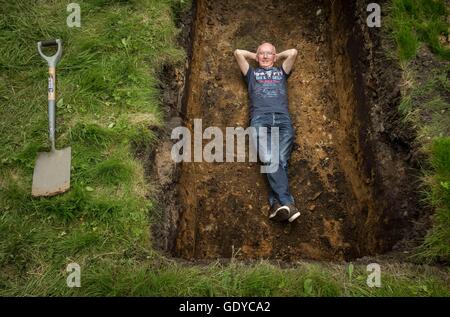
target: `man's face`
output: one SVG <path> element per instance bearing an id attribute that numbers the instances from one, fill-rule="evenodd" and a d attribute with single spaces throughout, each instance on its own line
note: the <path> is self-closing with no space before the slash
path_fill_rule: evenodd
<path id="1" fill-rule="evenodd" d="M 257 60 L 259 64 L 259 66 L 264 68 L 271 67 L 273 66 L 276 60 L 276 52 L 275 48 L 272 44 L 268 43 L 263 43 L 265 44 L 260 45 L 257 50 Z"/>

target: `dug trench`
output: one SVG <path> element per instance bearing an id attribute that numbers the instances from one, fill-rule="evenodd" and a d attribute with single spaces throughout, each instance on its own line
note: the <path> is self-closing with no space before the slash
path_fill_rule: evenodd
<path id="1" fill-rule="evenodd" d="M 384 55 L 380 30 L 366 25 L 368 1 L 352 0 L 319 1 L 199 0 L 194 2 L 188 18 L 181 21 L 188 58 L 186 67 L 166 69 L 162 87 L 166 94 L 163 100 L 167 114 L 167 122 L 159 146 L 148 159 L 150 177 L 155 183 L 155 214 L 151 230 L 154 247 L 174 257 L 192 260 L 210 260 L 222 258 L 294 260 L 304 259 L 325 260 L 346 260 L 388 252 L 416 238 L 414 225 L 427 211 L 420 205 L 416 187 L 417 177 L 417 159 L 411 144 L 415 134 L 402 124 L 398 114 L 400 73 L 395 62 Z M 293 223 L 275 223 L 268 219 L 268 184 L 259 164 L 251 162 L 185 162 L 177 164 L 171 160 L 171 149 L 175 140 L 170 140 L 170 132 L 175 126 L 183 125 L 193 131 L 193 119 L 202 119 L 203 128 L 215 126 L 225 132 L 227 127 L 248 127 L 249 102 L 245 84 L 233 55 L 235 48 L 254 50 L 263 40 L 273 43 L 279 51 L 295 47 L 299 54 L 288 84 L 289 109 L 295 130 L 295 142 L 289 165 L 290 188 L 302 216 Z"/>

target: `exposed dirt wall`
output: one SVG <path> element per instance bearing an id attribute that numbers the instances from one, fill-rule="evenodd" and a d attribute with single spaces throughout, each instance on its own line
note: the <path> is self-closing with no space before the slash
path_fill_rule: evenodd
<path id="1" fill-rule="evenodd" d="M 358 246 L 358 252 L 355 256 L 385 252 L 391 249 L 395 243 L 405 237 L 413 226 L 413 222 L 421 215 L 416 188 L 418 182 L 415 162 L 412 157 L 410 144 L 414 138 L 414 131 L 402 123 L 397 111 L 400 98 L 400 89 L 401 73 L 397 66 L 398 62 L 387 57 L 385 50 L 389 45 L 381 29 L 368 27 L 366 23 L 368 1 L 334 1 L 332 5 L 332 60 L 336 81 L 335 90 L 340 109 L 340 121 L 341 145 L 339 149 L 341 163 L 347 177 L 352 185 L 352 189 L 357 199 L 357 205 L 352 210 L 354 220 L 347 225 L 355 230 L 347 230 L 353 233 L 348 239 Z M 386 1 L 380 3 L 382 10 L 386 10 Z"/>

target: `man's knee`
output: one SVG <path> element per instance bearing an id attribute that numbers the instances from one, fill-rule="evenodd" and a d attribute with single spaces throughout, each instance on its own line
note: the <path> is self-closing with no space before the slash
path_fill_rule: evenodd
<path id="1" fill-rule="evenodd" d="M 274 161 L 270 161 L 265 163 L 261 162 L 261 171 L 262 173 L 266 173 L 270 174 L 275 173 L 281 168 L 279 163 L 275 163 Z"/>
<path id="2" fill-rule="evenodd" d="M 270 155 L 264 154 L 260 154 L 259 157 L 260 161 L 262 165 L 271 165 L 273 160 Z"/>

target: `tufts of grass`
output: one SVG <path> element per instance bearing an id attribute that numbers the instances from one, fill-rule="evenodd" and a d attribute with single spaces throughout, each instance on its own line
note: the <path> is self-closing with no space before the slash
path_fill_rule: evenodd
<path id="1" fill-rule="evenodd" d="M 77 143 L 86 144 L 92 147 L 97 147 L 104 148 L 110 145 L 114 140 L 115 135 L 112 130 L 103 128 L 97 124 L 76 123 L 78 124 L 69 131 L 70 139 L 71 143 Z"/>
<path id="2" fill-rule="evenodd" d="M 113 263 L 102 259 L 89 261 L 78 258 L 77 261 L 81 262 L 81 288 L 69 289 L 65 284 L 65 276 L 62 272 L 58 274 L 48 274 L 45 269 L 32 278 L 29 288 L 25 291 L 29 294 L 93 296 L 182 296 L 186 297 L 199 296 L 324 296 L 332 297 L 339 296 L 450 296 L 447 280 L 445 278 L 445 273 L 425 266 L 413 267 L 406 265 L 381 264 L 381 287 L 369 287 L 366 282 L 368 274 L 364 265 L 355 265 L 353 274 L 349 276 L 347 264 L 321 264 L 301 263 L 289 269 L 282 269 L 276 265 L 265 262 L 249 265 L 236 262 L 225 265 L 216 263 L 203 267 L 198 266 L 188 267 L 149 256 L 151 259 L 144 263 L 128 259 L 122 259 Z M 8 294 L 18 293 L 18 289 L 13 289 Z M 4 281 L 4 285 L 9 285 L 10 281 Z M 1 296 L 5 293 L 0 290 Z"/>
<path id="3" fill-rule="evenodd" d="M 405 62 L 410 60 L 416 56 L 416 52 L 421 42 L 426 43 L 431 49 L 435 53 L 445 59 L 450 60 L 450 49 L 447 47 L 443 47 L 439 40 L 440 36 L 448 37 L 449 27 L 447 21 L 448 9 L 444 0 L 393 0 L 389 8 L 388 27 L 397 45 L 398 54 L 400 61 Z"/>
<path id="4" fill-rule="evenodd" d="M 100 163 L 96 166 L 93 174 L 95 179 L 101 180 L 101 182 L 111 185 L 117 185 L 121 183 L 126 183 L 130 182 L 133 176 L 133 172 L 132 167 L 127 165 L 121 161 L 117 159 L 110 159 Z"/>
<path id="5" fill-rule="evenodd" d="M 448 76 L 449 67 L 448 62 L 442 62 L 443 67 L 436 69 L 429 69 L 418 75 L 418 70 L 412 71 L 412 66 L 403 65 L 403 84 L 402 99 L 399 105 L 399 110 L 402 114 L 405 121 L 417 130 L 416 144 L 420 150 L 429 157 L 429 164 L 425 164 L 423 168 L 423 181 L 425 186 L 422 193 L 423 197 L 423 202 L 431 206 L 435 210 L 433 226 L 425 237 L 423 244 L 419 247 L 415 258 L 428 263 L 439 261 L 450 263 L 450 203 L 448 187 L 450 166 L 448 162 L 450 146 L 450 117 L 448 113 L 450 109 L 448 94 L 450 87 Z M 418 4 L 411 0 L 410 5 L 403 8 L 415 17 L 420 16 L 420 10 L 412 4 Z M 431 12 L 435 6 L 431 5 L 427 10 Z"/>
<path id="6" fill-rule="evenodd" d="M 435 208 L 434 223 L 433 227 L 427 235 L 423 244 L 419 249 L 418 256 L 423 260 L 429 262 L 437 261 L 450 262 L 450 171 L 450 138 L 438 138 L 433 141 L 431 148 L 430 164 L 432 168 L 431 176 L 428 178 L 431 191 L 429 194 L 429 199 Z"/>
<path id="7" fill-rule="evenodd" d="M 433 143 L 432 152 L 431 164 L 437 173 L 443 176 L 443 177 L 450 176 L 450 138 L 439 138 Z"/>
<path id="8" fill-rule="evenodd" d="M 412 26 L 407 24 L 402 24 L 394 31 L 394 35 L 396 42 L 396 44 L 399 49 L 398 54 L 401 61 L 410 60 L 416 55 L 416 52 L 419 47 L 420 43 L 418 37 L 416 33 L 411 31 Z"/>

